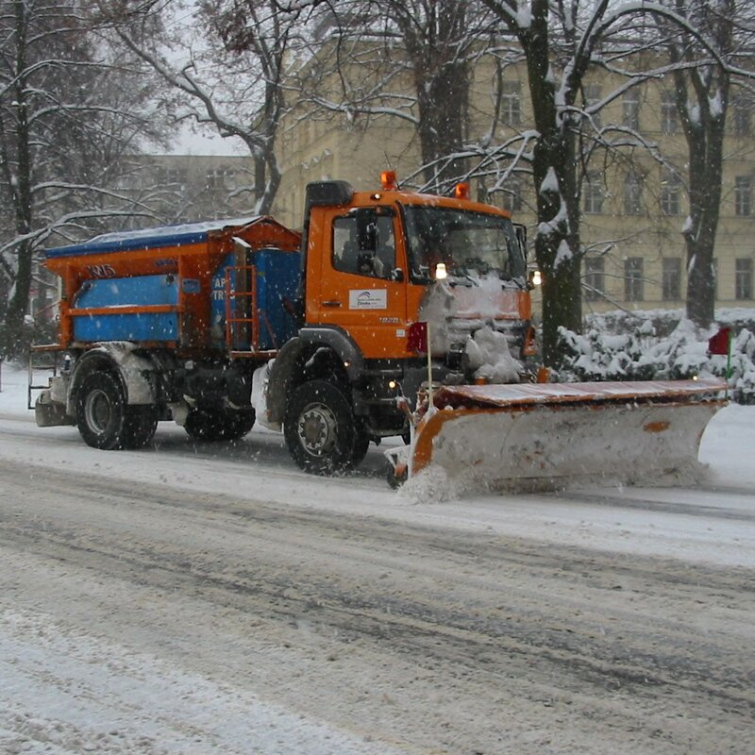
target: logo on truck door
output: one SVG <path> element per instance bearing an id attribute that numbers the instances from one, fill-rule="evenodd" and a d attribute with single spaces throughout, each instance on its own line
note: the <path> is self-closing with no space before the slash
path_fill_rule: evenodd
<path id="1" fill-rule="evenodd" d="M 387 309 L 387 289 L 382 289 L 376 290 L 371 289 L 367 290 L 349 290 L 349 309 L 368 310 L 374 310 Z"/>
<path id="2" fill-rule="evenodd" d="M 116 277 L 116 272 L 112 265 L 106 264 L 99 265 L 90 265 L 86 266 L 86 270 L 91 278 L 105 279 Z"/>

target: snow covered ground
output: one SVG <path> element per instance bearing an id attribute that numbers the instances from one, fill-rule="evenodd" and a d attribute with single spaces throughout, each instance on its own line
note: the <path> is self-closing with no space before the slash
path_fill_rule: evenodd
<path id="1" fill-rule="evenodd" d="M 26 373 L 3 364 L 0 388 L 0 461 L 15 469 L 21 463 L 53 480 L 58 469 L 93 482 L 127 481 L 135 488 L 150 486 L 205 498 L 210 495 L 366 519 L 378 515 L 396 526 L 427 526 L 473 536 L 520 538 L 561 546 L 674 559 L 691 567 L 755 569 L 755 407 L 728 406 L 713 419 L 703 438 L 699 459 L 709 466 L 707 482 L 699 488 L 643 489 L 595 488 L 549 495 L 483 496 L 439 503 L 392 492 L 381 478 L 382 453 L 371 449 L 362 470 L 350 477 L 330 480 L 314 479 L 296 471 L 277 435 L 255 430 L 243 442 L 222 448 L 220 454 L 200 450 L 187 456 L 187 438 L 179 428 L 160 425 L 154 447 L 140 452 L 99 452 L 85 446 L 74 427 L 37 429 L 26 405 Z M 50 594 L 51 611 L 12 592 L 0 593 L 0 752 L 27 755 L 84 753 L 244 753 L 314 755 L 355 755 L 452 752 L 443 748 L 413 748 L 396 741 L 375 741 L 357 725 L 346 726 L 264 699 L 249 690 L 170 663 L 153 651 L 154 643 L 136 643 L 136 630 L 125 631 L 122 643 L 95 627 L 86 631 L 75 620 L 85 607 L 71 603 L 71 620 Z M 72 578 L 65 563 L 43 567 L 32 555 L 8 555 L 0 547 L 0 568 L 12 584 L 14 568 L 24 570 L 17 584 L 36 585 L 40 593 L 58 591 L 63 602 Z M 561 745 L 503 750 L 499 752 L 608 752 L 567 737 Z M 96 572 L 75 576 L 82 589 L 95 597 L 104 589 Z M 0 465 L 0 496 L 6 489 Z M 685 751 L 703 753 L 706 743 Z M 265 473 L 249 475 L 256 463 Z M 130 526 L 123 515 L 124 537 Z"/>
<path id="2" fill-rule="evenodd" d="M 254 496 L 277 502 L 368 515 L 386 507 L 401 521 L 441 521 L 448 526 L 476 531 L 493 530 L 524 536 L 553 537 L 554 541 L 589 546 L 599 542 L 610 548 L 657 555 L 675 555 L 718 562 L 755 564 L 755 539 L 749 539 L 736 523 L 722 522 L 714 532 L 691 515 L 682 533 L 666 526 L 662 514 L 651 523 L 641 506 L 615 523 L 612 513 L 594 505 L 599 492 L 591 489 L 581 497 L 586 503 L 563 507 L 562 497 L 581 499 L 575 491 L 558 495 L 529 495 L 524 509 L 513 496 L 466 496 L 463 501 L 438 503 L 410 494 L 390 491 L 383 480 L 383 450 L 373 448 L 356 476 L 332 480 L 330 485 L 298 472 L 283 446 L 282 436 L 256 427 L 243 443 L 222 450 L 222 457 L 203 455 L 189 468 L 173 454 L 187 445 L 184 431 L 171 423 L 159 424 L 154 447 L 139 454 L 102 453 L 85 446 L 74 427 L 29 429 L 41 439 L 61 438 L 63 444 L 43 443 L 30 459 L 27 449 L 2 443 L 3 456 L 19 461 L 42 462 L 96 475 L 124 477 L 139 483 L 168 483 L 188 490 Z M 707 466 L 705 490 L 683 490 L 683 499 L 698 505 L 717 506 L 711 488 L 721 486 L 738 492 L 733 504 L 751 511 L 755 508 L 755 407 L 732 404 L 719 412 L 710 423 L 701 442 L 699 460 Z M 27 373 L 5 366 L 0 397 L 0 420 L 17 418 L 33 424 L 33 412 L 27 409 Z M 641 491 L 642 500 L 671 505 L 680 502 L 679 488 L 646 488 Z M 248 488 L 248 468 L 237 463 L 246 459 L 265 463 L 265 474 L 255 478 L 253 491 Z M 611 498 L 637 498 L 639 489 L 610 488 Z"/>

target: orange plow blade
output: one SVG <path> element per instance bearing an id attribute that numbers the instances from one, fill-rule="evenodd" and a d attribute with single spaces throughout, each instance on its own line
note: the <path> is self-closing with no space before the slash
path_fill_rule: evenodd
<path id="1" fill-rule="evenodd" d="M 442 387 L 433 394 L 433 406 L 418 423 L 405 461 L 395 460 L 394 468 L 411 478 L 440 467 L 446 477 L 467 487 L 488 489 L 561 487 L 568 482 L 606 481 L 628 483 L 658 484 L 691 479 L 700 469 L 696 458 L 703 431 L 714 414 L 724 405 L 725 382 L 715 379 L 669 381 L 467 386 Z"/>

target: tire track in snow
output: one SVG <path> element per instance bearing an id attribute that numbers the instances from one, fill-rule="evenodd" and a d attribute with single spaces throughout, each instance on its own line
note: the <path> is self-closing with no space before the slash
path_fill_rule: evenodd
<path id="1" fill-rule="evenodd" d="M 735 727 L 745 731 L 734 747 L 755 745 L 749 723 L 752 709 L 753 572 L 542 543 L 535 540 L 402 522 L 379 510 L 369 517 L 206 493 L 189 494 L 169 485 L 135 485 L 124 479 L 89 478 L 84 486 L 78 474 L 0 462 L 0 551 L 20 557 L 25 551 L 112 587 L 119 594 L 157 596 L 203 606 L 195 621 L 229 612 L 253 622 L 261 642 L 292 648 L 330 648 L 318 674 L 335 687 L 354 683 L 338 674 L 338 662 L 350 657 L 369 668 L 393 667 L 407 661 L 464 697 L 460 710 L 478 709 L 477 726 L 492 727 L 503 696 L 542 714 L 542 706 L 569 705 L 570 715 L 586 727 L 631 743 L 630 730 L 651 741 L 652 711 L 659 705 L 691 726 L 702 748 Z M 469 731 L 466 736 L 489 742 L 494 735 Z M 395 725 L 408 732 L 417 714 Z M 678 740 L 671 752 L 695 752 Z"/>

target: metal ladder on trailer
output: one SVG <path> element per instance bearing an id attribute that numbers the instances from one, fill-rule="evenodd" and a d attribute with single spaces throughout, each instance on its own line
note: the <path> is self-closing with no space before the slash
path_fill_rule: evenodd
<path id="1" fill-rule="evenodd" d="M 264 325 L 276 351 L 278 347 L 273 330 L 266 317 L 261 317 L 257 299 L 257 272 L 254 265 L 228 266 L 225 272 L 225 337 L 226 347 L 233 355 L 250 354 L 270 354 L 275 352 L 260 349 L 260 330 Z"/>

